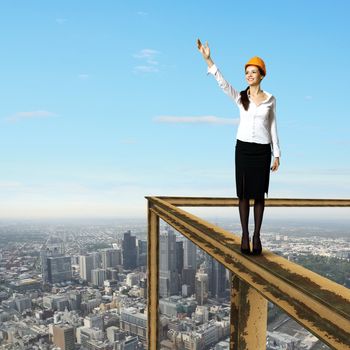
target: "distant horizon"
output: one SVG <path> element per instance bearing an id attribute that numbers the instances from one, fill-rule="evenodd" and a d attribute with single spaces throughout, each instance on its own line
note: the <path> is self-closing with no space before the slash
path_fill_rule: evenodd
<path id="1" fill-rule="evenodd" d="M 348 224 L 350 229 L 350 223 L 349 208 L 294 208 L 287 207 L 283 208 L 265 208 L 264 222 L 263 226 L 273 222 L 277 223 L 288 222 L 296 224 L 315 223 L 319 222 L 320 224 L 329 223 L 340 225 Z M 35 224 L 56 223 L 93 224 L 134 223 L 142 223 L 147 224 L 147 214 L 143 216 L 99 216 L 93 217 L 89 216 L 53 217 L 29 217 L 0 218 L 0 226 L 3 224 L 16 224 L 31 223 Z M 220 211 L 220 214 L 208 214 L 208 209 L 201 214 L 200 210 L 209 208 L 201 208 L 185 207 L 184 210 L 195 215 L 200 218 L 213 223 L 216 220 L 230 221 L 239 223 L 238 208 L 210 208 L 213 211 Z M 330 209 L 330 215 L 319 215 L 316 210 L 322 210 L 325 214 Z M 250 223 L 253 223 L 253 208 L 251 208 Z M 227 214 L 223 213 L 224 209 Z M 276 212 L 271 212 L 271 209 Z M 290 212 L 287 215 L 286 211 Z M 309 213 L 306 212 L 308 209 Z"/>

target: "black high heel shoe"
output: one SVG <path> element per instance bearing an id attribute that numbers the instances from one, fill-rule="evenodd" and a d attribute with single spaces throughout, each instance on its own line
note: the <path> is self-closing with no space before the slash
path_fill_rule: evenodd
<path id="1" fill-rule="evenodd" d="M 243 248 L 242 246 L 243 240 L 243 236 L 241 240 L 241 245 L 240 249 L 243 254 L 249 255 L 251 254 L 249 240 L 249 236 L 248 239 L 248 248 Z"/>
<path id="2" fill-rule="evenodd" d="M 261 255 L 262 251 L 262 247 L 261 243 L 260 236 L 258 236 L 254 235 L 253 238 L 253 244 L 252 255 Z M 258 244 L 255 243 L 259 242 L 258 243 Z"/>

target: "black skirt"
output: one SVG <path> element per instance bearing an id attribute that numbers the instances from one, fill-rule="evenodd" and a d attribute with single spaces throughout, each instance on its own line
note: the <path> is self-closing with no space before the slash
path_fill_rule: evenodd
<path id="1" fill-rule="evenodd" d="M 271 144 L 262 144 L 245 142 L 238 140 L 237 141 L 235 152 L 235 165 L 236 185 L 237 197 L 243 199 L 264 199 L 265 193 L 268 194 L 270 170 L 271 158 Z"/>

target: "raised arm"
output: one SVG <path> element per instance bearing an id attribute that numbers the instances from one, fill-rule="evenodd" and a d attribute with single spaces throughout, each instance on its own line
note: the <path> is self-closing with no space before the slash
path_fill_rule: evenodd
<path id="1" fill-rule="evenodd" d="M 197 44 L 198 50 L 199 50 L 208 66 L 208 73 L 212 74 L 215 78 L 217 82 L 220 87 L 224 92 L 226 94 L 238 104 L 238 103 L 240 99 L 240 93 L 228 83 L 223 76 L 220 71 L 219 71 L 211 58 L 210 53 L 210 49 L 207 41 L 205 45 L 202 45 L 200 39 L 197 39 Z"/>

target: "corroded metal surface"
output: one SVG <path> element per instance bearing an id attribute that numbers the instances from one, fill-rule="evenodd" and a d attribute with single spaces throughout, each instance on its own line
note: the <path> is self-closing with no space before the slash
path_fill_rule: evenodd
<path id="1" fill-rule="evenodd" d="M 239 324 L 239 317 L 240 295 L 240 279 L 236 276 L 232 274 L 231 287 L 231 302 L 230 325 L 230 350 L 235 350 L 238 348 L 239 340 L 239 333 L 240 329 Z"/>
<path id="2" fill-rule="evenodd" d="M 350 199 L 305 199 L 299 198 L 295 199 L 285 198 L 269 198 L 265 200 L 265 206 L 276 207 L 350 207 Z M 166 202 L 176 206 L 187 207 L 187 206 L 196 207 L 225 207 L 238 206 L 238 199 L 236 198 L 224 197 L 220 198 L 220 197 L 215 198 L 209 197 L 157 197 L 159 199 L 166 201 Z M 151 200 L 156 197 L 146 197 L 147 199 Z M 253 201 L 251 201 L 251 205 L 253 205 Z"/>
<path id="3" fill-rule="evenodd" d="M 262 350 L 266 350 L 267 307 L 267 300 L 262 296 L 258 292 L 236 276 L 232 276 L 231 301 L 231 309 L 230 350 L 236 350 L 257 349 Z"/>
<path id="4" fill-rule="evenodd" d="M 306 328 L 334 349 L 349 349 L 350 345 L 350 290 L 283 258 L 263 249 L 263 256 L 249 256 L 240 254 L 240 237 L 234 235 L 191 214 L 186 212 L 159 198 L 152 197 L 148 199 L 154 204 L 150 211 L 157 215 L 225 266 L 243 281 L 260 293 L 263 297 L 277 305 Z"/>
<path id="5" fill-rule="evenodd" d="M 147 310 L 148 320 L 147 337 L 148 349 L 158 349 L 158 321 L 159 317 L 158 313 L 159 299 L 158 287 L 159 273 L 159 217 L 151 211 L 152 204 L 149 202 L 148 215 L 148 272 L 147 280 L 148 296 L 148 306 Z"/>

